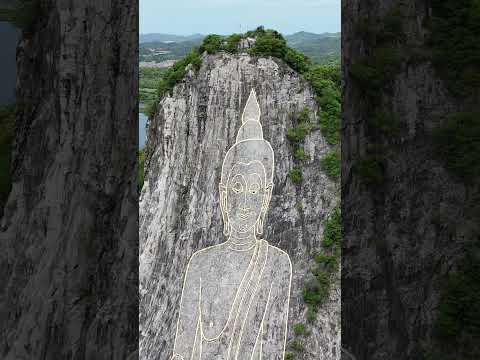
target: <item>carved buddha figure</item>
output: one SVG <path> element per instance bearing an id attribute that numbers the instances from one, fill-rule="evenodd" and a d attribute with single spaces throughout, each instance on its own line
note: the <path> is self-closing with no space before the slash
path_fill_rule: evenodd
<path id="1" fill-rule="evenodd" d="M 252 89 L 242 116 L 242 125 L 237 135 L 236 142 L 228 151 L 224 159 L 219 187 L 221 209 L 223 217 L 226 242 L 199 250 L 190 259 L 185 274 L 176 332 L 173 359 L 178 360 L 250 360 L 271 359 L 280 360 L 284 358 L 287 329 L 291 275 L 291 263 L 287 253 L 271 245 L 261 237 L 273 187 L 274 154 L 269 142 L 263 139 L 263 133 L 260 121 L 260 110 L 255 93 Z"/>

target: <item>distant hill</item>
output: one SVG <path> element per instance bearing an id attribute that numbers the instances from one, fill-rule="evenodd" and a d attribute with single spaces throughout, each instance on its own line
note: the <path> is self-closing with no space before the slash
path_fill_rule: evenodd
<path id="1" fill-rule="evenodd" d="M 140 37 L 140 62 L 162 62 L 166 60 L 174 60 L 179 59 L 186 55 L 193 47 L 200 45 L 205 35 L 197 34 L 186 36 L 166 34 L 142 34 Z M 339 60 L 341 44 L 340 43 L 340 33 L 326 33 L 318 34 L 304 31 L 284 36 L 289 46 L 302 52 L 309 57 L 314 63 L 322 63 Z"/>
<path id="2" fill-rule="evenodd" d="M 161 62 L 167 60 L 174 60 L 179 59 L 185 56 L 192 48 L 201 45 L 202 39 L 198 39 L 194 41 L 188 40 L 177 42 L 162 42 L 158 41 L 141 43 L 139 47 L 139 57 L 141 62 Z"/>
<path id="3" fill-rule="evenodd" d="M 322 39 L 335 38 L 340 38 L 340 33 L 324 33 L 320 34 L 308 32 L 301 31 L 290 35 L 285 35 L 284 37 L 290 45 L 290 46 L 294 44 L 313 41 L 317 41 Z"/>
<path id="4" fill-rule="evenodd" d="M 294 34 L 285 36 L 288 46 L 300 51 L 306 55 L 314 62 L 320 63 L 340 57 L 341 45 L 341 37 L 340 33 L 327 33 L 319 34 L 304 32 L 299 32 Z"/>
<path id="5" fill-rule="evenodd" d="M 170 34 L 156 33 L 151 33 L 147 34 L 140 34 L 139 41 L 140 44 L 148 42 L 179 42 L 194 41 L 192 42 L 201 41 L 206 35 L 198 34 L 194 34 L 186 36 Z"/>

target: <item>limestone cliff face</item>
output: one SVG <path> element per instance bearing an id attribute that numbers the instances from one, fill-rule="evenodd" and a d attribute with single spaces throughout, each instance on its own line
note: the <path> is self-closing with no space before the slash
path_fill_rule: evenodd
<path id="1" fill-rule="evenodd" d="M 428 58 L 426 23 L 431 15 L 430 1 L 366 1 L 342 1 L 342 50 L 344 82 L 343 97 L 342 167 L 342 209 L 344 225 L 342 287 L 342 345 L 358 359 L 422 359 L 428 348 L 445 278 L 464 254 L 465 245 L 473 240 L 479 225 L 465 209 L 469 200 L 469 191 L 461 181 L 450 173 L 436 155 L 432 139 L 432 130 L 444 123 L 449 115 L 462 110 L 462 103 L 449 95 L 444 83 Z M 372 54 L 372 47 L 360 31 L 359 22 L 366 19 L 383 19 L 395 8 L 401 15 L 401 30 L 406 46 L 401 50 L 402 60 L 383 88 L 373 90 L 390 96 L 390 112 L 398 118 L 400 129 L 397 134 L 386 137 L 368 123 L 373 119 L 365 104 L 365 89 L 358 85 L 351 73 L 352 65 Z M 367 185 L 355 167 L 371 146 L 380 146 L 385 160 L 383 165 L 384 179 L 379 185 Z M 414 50 L 425 55 L 421 60 L 404 59 Z"/>
<path id="2" fill-rule="evenodd" d="M 164 97 L 154 118 L 150 120 L 148 127 L 146 174 L 140 200 L 140 358 L 166 360 L 172 353 L 183 279 L 188 260 L 195 251 L 225 241 L 219 203 L 218 187 L 222 162 L 226 152 L 233 143 L 241 122 L 241 113 L 251 89 L 255 88 L 260 106 L 264 138 L 270 142 L 275 152 L 275 170 L 273 195 L 265 226 L 264 238 L 289 254 L 293 264 L 293 278 L 289 322 L 289 340 L 292 336 L 294 323 L 306 323 L 305 314 L 306 309 L 300 294 L 314 251 L 319 250 L 322 231 L 322 221 L 338 203 L 338 189 L 320 169 L 320 160 L 329 149 L 320 131 L 315 129 L 306 137 L 304 148 L 310 159 L 302 165 L 303 181 L 301 185 L 294 184 L 287 175 L 294 166 L 293 155 L 286 135 L 288 129 L 295 125 L 289 114 L 300 111 L 307 107 L 311 109 L 312 122 L 317 123 L 316 113 L 318 109 L 312 90 L 300 76 L 280 61 L 270 58 L 253 58 L 246 54 L 234 55 L 203 55 L 203 64 L 198 72 L 189 71 L 183 81 L 176 86 L 171 94 Z M 340 292 L 338 281 L 331 292 L 329 301 L 320 311 L 312 333 L 305 345 L 304 359 L 339 359 L 340 334 L 339 321 Z"/>
<path id="3" fill-rule="evenodd" d="M 136 7 L 129 1 L 102 2 L 88 1 L 69 3 L 62 1 L 40 1 L 42 12 L 36 19 L 32 33 L 22 39 L 17 50 L 17 117 L 12 169 L 13 185 L 1 222 L 0 237 L 0 359 L 125 359 L 137 349 L 138 322 L 137 281 L 137 231 L 138 227 L 136 177 L 138 72 L 137 67 L 138 16 Z"/>

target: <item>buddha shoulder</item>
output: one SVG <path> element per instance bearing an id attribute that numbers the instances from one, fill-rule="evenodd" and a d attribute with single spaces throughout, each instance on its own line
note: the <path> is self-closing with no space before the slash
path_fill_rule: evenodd
<path id="1" fill-rule="evenodd" d="M 218 245 L 211 246 L 197 251 L 191 256 L 189 263 L 189 270 L 197 269 L 202 264 L 209 263 L 213 260 L 217 259 L 224 251 L 224 247 L 222 243 Z"/>
<path id="2" fill-rule="evenodd" d="M 270 261 L 277 266 L 279 266 L 283 268 L 288 268 L 290 273 L 292 272 L 292 266 L 290 258 L 288 254 L 284 251 L 279 248 L 269 244 L 268 247 L 268 252 Z"/>

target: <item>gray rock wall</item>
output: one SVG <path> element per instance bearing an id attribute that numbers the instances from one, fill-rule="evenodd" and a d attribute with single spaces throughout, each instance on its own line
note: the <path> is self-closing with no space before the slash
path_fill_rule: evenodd
<path id="1" fill-rule="evenodd" d="M 358 359 L 422 359 L 431 343 L 433 327 L 446 275 L 455 268 L 459 258 L 464 256 L 466 244 L 471 243 L 478 231 L 478 222 L 474 220 L 473 211 L 465 211 L 470 205 L 469 191 L 460 180 L 446 170 L 441 158 L 436 155 L 431 132 L 444 123 L 449 115 L 462 110 L 462 99 L 454 99 L 449 95 L 444 82 L 428 59 L 429 50 L 426 44 L 428 30 L 425 26 L 431 13 L 429 1 L 342 1 L 342 61 L 345 86 L 343 92 L 342 167 L 342 209 L 344 228 L 342 282 L 342 345 Z M 372 24 L 382 24 L 382 20 L 392 9 L 400 9 L 401 26 L 405 44 L 399 48 L 403 58 L 384 88 L 377 90 L 391 98 L 391 111 L 399 120 L 400 130 L 396 135 L 385 136 L 368 124 L 371 116 L 365 103 L 365 89 L 358 85 L 350 72 L 351 66 L 366 56 L 371 56 L 373 50 L 358 27 L 360 21 L 370 20 Z M 380 185 L 367 185 L 354 167 L 372 144 L 381 144 L 384 158 L 384 179 Z M 414 61 L 410 55 L 414 50 L 427 56 Z"/>
<path id="2" fill-rule="evenodd" d="M 241 122 L 241 113 L 252 87 L 256 90 L 260 106 L 264 137 L 273 146 L 276 162 L 272 200 L 265 224 L 264 238 L 289 254 L 293 264 L 293 276 L 288 338 L 292 339 L 293 323 L 304 322 L 306 309 L 300 294 L 314 252 L 320 249 L 322 221 L 338 203 L 338 189 L 320 169 L 320 161 L 329 148 L 319 130 L 314 130 L 306 137 L 304 147 L 310 158 L 302 167 L 304 182 L 296 186 L 288 177 L 289 171 L 295 166 L 292 152 L 286 135 L 288 129 L 295 126 L 288 114 L 310 107 L 313 122 L 317 122 L 315 113 L 318 109 L 311 89 L 300 76 L 278 60 L 238 55 L 219 54 L 204 56 L 202 66 L 197 75 L 191 70 L 182 82 L 175 87 L 172 94 L 164 97 L 154 118 L 149 121 L 145 181 L 140 200 L 140 358 L 166 360 L 172 353 L 183 277 L 189 257 L 197 250 L 225 241 L 219 202 L 218 186 L 222 162 L 226 151 L 233 144 Z M 320 311 L 312 333 L 305 345 L 304 359 L 338 359 L 340 355 L 340 289 L 337 281 L 330 295 L 330 299 Z"/>
<path id="3" fill-rule="evenodd" d="M 136 176 L 138 77 L 138 17 L 136 3 L 128 1 L 102 2 L 94 1 L 68 2 L 51 0 L 41 2 L 42 11 L 36 18 L 33 33 L 22 39 L 17 52 L 17 103 L 18 109 L 12 169 L 13 183 L 0 228 L 0 310 L 0 359 L 126 359 L 131 353 L 134 358 L 137 345 L 138 323 L 137 279 L 138 269 L 138 201 Z"/>

